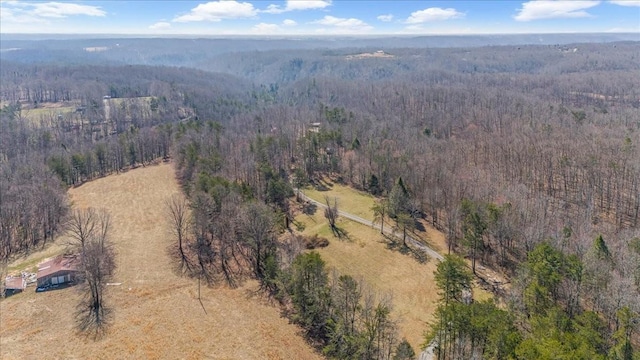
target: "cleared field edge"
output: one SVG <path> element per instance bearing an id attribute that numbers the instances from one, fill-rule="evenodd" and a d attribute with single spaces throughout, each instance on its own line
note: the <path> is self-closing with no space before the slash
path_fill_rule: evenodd
<path id="1" fill-rule="evenodd" d="M 432 261 L 421 264 L 411 256 L 388 249 L 386 239 L 382 237 L 378 230 L 344 219 L 338 219 L 338 226 L 347 232 L 348 239 L 339 239 L 334 237 L 321 211 L 316 211 L 313 215 L 299 214 L 295 220 L 305 225 L 303 235 L 312 235 L 317 234 L 330 240 L 329 246 L 317 250 L 325 261 L 330 269 L 336 269 L 339 273 L 349 275 L 362 280 L 372 289 L 381 295 L 390 295 L 394 301 L 392 315 L 398 320 L 400 337 L 406 337 L 415 349 L 419 349 L 423 339 L 423 334 L 432 318 L 438 296 L 433 277 L 436 263 Z"/>
<path id="2" fill-rule="evenodd" d="M 344 218 L 339 218 L 338 226 L 346 231 L 348 239 L 339 239 L 334 236 L 319 207 L 313 215 L 299 214 L 295 220 L 302 224 L 304 235 L 317 235 L 330 239 L 330 245 L 325 248 L 317 249 L 327 264 L 342 273 L 362 279 L 374 289 L 383 293 L 396 293 L 394 297 L 395 315 L 399 316 L 401 335 L 407 338 L 415 349 L 420 349 L 424 332 L 428 330 L 438 299 L 437 290 L 433 277 L 437 263 L 432 259 L 425 264 L 420 264 L 410 256 L 402 254 L 387 247 L 389 240 L 383 237 L 378 230 Z M 303 194 L 316 201 L 324 202 L 324 197 L 337 198 L 339 209 L 369 220 L 373 218 L 371 208 L 376 200 L 372 195 L 359 191 L 345 185 L 323 182 L 324 191 L 311 188 L 302 189 Z M 431 245 L 435 242 L 438 249 L 446 248 L 444 234 L 429 226 L 425 226 L 425 232 L 421 233 L 421 240 L 427 242 Z M 474 284 L 474 300 L 486 300 L 494 297 L 491 293 Z"/>
<path id="3" fill-rule="evenodd" d="M 122 358 L 126 359 L 155 358 L 221 358 L 317 359 L 321 358 L 300 335 L 301 330 L 281 316 L 279 308 L 256 296 L 257 283 L 250 281 L 239 289 L 217 288 L 202 288 L 202 306 L 197 299 L 197 281 L 176 276 L 168 265 L 166 246 L 169 241 L 161 217 L 163 201 L 167 196 L 180 192 L 171 164 L 162 164 L 137 169 L 124 173 L 101 178 L 69 191 L 74 207 L 104 207 L 112 212 L 113 229 L 112 236 L 118 251 L 118 271 L 114 280 L 122 285 L 107 287 L 109 302 L 114 309 L 113 323 L 106 338 L 97 342 L 85 339 L 75 333 L 73 313 L 80 294 L 75 287 L 36 294 L 33 289 L 0 302 L 0 359 L 27 359 L 44 357 L 65 358 Z"/>
<path id="4" fill-rule="evenodd" d="M 374 217 L 372 208 L 379 199 L 368 193 L 325 179 L 324 179 L 315 187 L 308 186 L 300 190 L 307 196 L 315 201 L 324 202 L 327 195 L 330 199 L 337 198 L 339 209 L 362 218 L 366 220 L 373 221 Z M 418 220 L 424 229 L 424 231 L 414 231 L 411 235 L 416 239 L 442 254 L 447 248 L 445 237 L 443 233 L 433 227 L 424 220 Z M 393 226 L 393 221 L 387 217 L 385 221 L 385 226 Z M 317 189 L 322 187 L 322 190 Z"/>

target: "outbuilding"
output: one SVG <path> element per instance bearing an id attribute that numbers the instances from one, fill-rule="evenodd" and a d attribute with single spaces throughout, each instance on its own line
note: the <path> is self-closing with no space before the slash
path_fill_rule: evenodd
<path id="1" fill-rule="evenodd" d="M 23 291 L 26 287 L 26 280 L 21 276 L 7 276 L 5 279 L 5 285 L 4 289 L 5 293 L 5 296 L 9 296 Z"/>
<path id="2" fill-rule="evenodd" d="M 44 289 L 74 282 L 76 280 L 80 267 L 80 260 L 78 255 L 66 255 L 57 257 L 39 264 L 37 276 L 37 285 L 38 289 Z"/>

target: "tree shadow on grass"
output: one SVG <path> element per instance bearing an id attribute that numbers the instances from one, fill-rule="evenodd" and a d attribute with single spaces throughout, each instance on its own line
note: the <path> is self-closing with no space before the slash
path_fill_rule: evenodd
<path id="1" fill-rule="evenodd" d="M 311 216 L 315 214 L 318 208 L 318 207 L 315 203 L 311 202 L 307 202 L 302 204 L 301 209 L 304 214 L 307 215 Z"/>
<path id="2" fill-rule="evenodd" d="M 87 299 L 83 299 L 77 306 L 75 315 L 76 317 L 76 326 L 77 334 L 91 340 L 97 341 L 103 338 L 107 335 L 107 331 L 113 319 L 112 309 L 103 305 L 97 310 Z"/>
<path id="3" fill-rule="evenodd" d="M 439 248 L 435 245 L 433 243 L 430 239 L 429 235 L 426 233 L 426 229 L 421 233 L 423 234 L 420 234 L 416 231 L 415 230 L 408 233 L 413 239 L 422 244 L 428 247 L 434 249 L 435 249 Z M 422 228 L 424 228 L 421 223 Z"/>
<path id="4" fill-rule="evenodd" d="M 426 263 L 429 259 L 428 255 L 422 251 L 418 249 L 414 249 L 402 243 L 401 239 L 397 239 L 386 234 L 384 236 L 386 240 L 386 245 L 387 249 L 392 251 L 396 251 L 404 255 L 411 256 L 415 260 L 422 264 Z"/>
<path id="5" fill-rule="evenodd" d="M 318 179 L 314 181 L 313 180 L 312 185 L 316 190 L 321 191 L 329 191 L 333 187 L 333 183 L 326 181 L 323 179 Z"/>
<path id="6" fill-rule="evenodd" d="M 206 316 L 207 314 L 208 316 L 208 314 L 204 305 L 201 299 L 199 298 L 198 300 Z"/>
<path id="7" fill-rule="evenodd" d="M 166 253 L 170 259 L 170 267 L 173 273 L 178 276 L 187 276 L 187 277 L 191 276 L 193 272 L 194 266 L 191 262 L 190 258 L 191 258 L 188 248 L 183 249 L 183 252 L 181 253 L 177 245 L 172 243 L 166 247 Z"/>
<path id="8" fill-rule="evenodd" d="M 426 228 L 425 227 L 422 223 L 422 222 L 416 220 L 414 225 L 415 229 L 415 231 L 424 232 L 426 232 Z"/>
<path id="9" fill-rule="evenodd" d="M 285 289 L 285 285 L 278 280 L 278 282 L 274 282 L 271 287 L 268 286 L 258 280 L 260 284 L 255 287 L 244 289 L 243 293 L 246 299 L 252 301 L 256 301 L 271 306 L 276 306 L 280 308 L 280 314 L 284 316 L 284 314 L 290 314 L 287 312 L 292 310 L 287 308 L 288 295 Z"/>
<path id="10" fill-rule="evenodd" d="M 332 229 L 333 235 L 340 240 L 347 241 L 352 241 L 352 239 L 349 234 L 346 230 L 340 227 L 336 226 L 335 225 Z"/>

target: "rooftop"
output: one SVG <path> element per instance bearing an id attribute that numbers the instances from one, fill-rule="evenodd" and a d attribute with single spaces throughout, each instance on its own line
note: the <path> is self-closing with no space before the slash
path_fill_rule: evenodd
<path id="1" fill-rule="evenodd" d="M 5 278 L 5 289 L 10 290 L 14 290 L 18 289 L 23 290 L 26 286 L 26 281 L 20 276 L 9 276 Z"/>
<path id="2" fill-rule="evenodd" d="M 37 277 L 39 278 L 43 277 L 65 270 L 74 271 L 78 271 L 80 266 L 80 259 L 78 255 L 70 255 L 68 256 L 60 256 L 49 260 L 42 263 L 38 265 L 38 270 Z"/>

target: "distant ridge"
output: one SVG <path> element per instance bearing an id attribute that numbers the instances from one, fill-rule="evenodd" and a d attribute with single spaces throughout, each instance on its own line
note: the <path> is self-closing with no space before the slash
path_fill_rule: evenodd
<path id="1" fill-rule="evenodd" d="M 640 33 L 584 33 L 500 34 L 424 35 L 417 34 L 401 35 L 371 35 L 350 36 L 344 35 L 328 36 L 306 35 L 259 36 L 231 35 L 186 35 L 182 34 L 150 35 L 96 34 L 15 34 L 5 33 L 0 35 L 0 41 L 30 41 L 53 40 L 79 41 L 91 39 L 102 40 L 112 39 L 139 40 L 160 40 L 165 41 L 169 39 L 181 40 L 214 41 L 255 42 L 270 43 L 275 46 L 266 46 L 265 50 L 285 48 L 310 48 L 325 47 L 329 48 L 379 46 L 388 47 L 461 47 L 497 45 L 510 45 L 533 44 L 550 45 L 559 44 L 593 42 L 640 41 Z M 2 48 L 13 47 L 3 43 Z M 308 43 L 304 40 L 314 40 Z"/>

